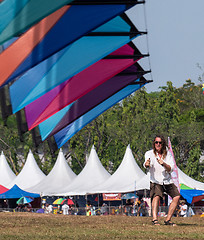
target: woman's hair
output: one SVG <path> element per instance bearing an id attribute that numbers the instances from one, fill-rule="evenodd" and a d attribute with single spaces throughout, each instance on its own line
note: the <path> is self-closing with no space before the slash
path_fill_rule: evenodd
<path id="1" fill-rule="evenodd" d="M 162 143 L 162 146 L 161 153 L 163 156 L 165 158 L 167 154 L 167 144 L 165 138 L 161 135 L 156 135 L 153 142 L 153 150 L 155 155 L 156 155 L 155 140 L 156 138 L 160 138 Z"/>

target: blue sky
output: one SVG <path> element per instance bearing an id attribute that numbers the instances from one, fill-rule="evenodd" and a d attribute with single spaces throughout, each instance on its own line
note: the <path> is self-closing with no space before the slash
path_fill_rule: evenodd
<path id="1" fill-rule="evenodd" d="M 137 38 L 134 42 L 143 53 L 150 52 L 150 57 L 140 61 L 140 64 L 148 71 L 151 67 L 152 72 L 151 74 L 145 75 L 146 79 L 153 79 L 154 82 L 147 85 L 146 88 L 148 92 L 159 90 L 159 86 L 165 86 L 167 81 L 172 81 L 175 87 L 181 87 L 189 77 L 195 84 L 199 84 L 198 77 L 201 76 L 204 71 L 204 0 L 146 0 L 145 5 L 138 5 L 127 12 L 129 16 L 139 30 L 148 30 L 148 35 Z M 198 64 L 202 67 L 203 71 L 196 65 Z"/>

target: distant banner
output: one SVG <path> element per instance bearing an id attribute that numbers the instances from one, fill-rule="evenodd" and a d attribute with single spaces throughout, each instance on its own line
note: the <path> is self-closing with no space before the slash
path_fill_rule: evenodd
<path id="1" fill-rule="evenodd" d="M 114 201 L 121 200 L 121 193 L 106 193 L 104 194 L 103 195 L 103 200 L 106 201 Z"/>

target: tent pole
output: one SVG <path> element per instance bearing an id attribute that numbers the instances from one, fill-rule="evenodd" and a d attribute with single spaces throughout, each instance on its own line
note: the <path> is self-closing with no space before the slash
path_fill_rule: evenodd
<path id="1" fill-rule="evenodd" d="M 123 201 L 121 197 L 121 215 L 123 215 Z"/>
<path id="2" fill-rule="evenodd" d="M 136 209 L 135 208 L 136 198 L 134 198 L 134 206 L 133 207 L 134 213 L 136 216 L 136 211 L 135 213 Z M 135 182 L 135 196 L 136 194 L 136 180 Z"/>

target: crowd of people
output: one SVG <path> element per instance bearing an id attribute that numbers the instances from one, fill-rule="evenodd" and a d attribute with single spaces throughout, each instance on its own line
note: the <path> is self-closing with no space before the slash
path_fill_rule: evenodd
<path id="1" fill-rule="evenodd" d="M 28 203 L 24 204 L 18 204 L 16 208 L 15 209 L 16 212 L 32 212 L 32 207 L 31 203 Z"/>
<path id="2" fill-rule="evenodd" d="M 91 216 L 98 215 L 108 215 L 112 214 L 116 215 L 120 214 L 128 216 L 137 216 L 144 217 L 151 216 L 151 209 L 147 202 L 142 198 L 138 198 L 134 199 L 127 199 L 125 204 L 113 207 L 114 206 L 109 206 L 105 203 L 100 207 L 93 206 L 89 201 L 84 208 L 81 208 L 83 213 L 79 215 Z M 53 214 L 74 215 L 78 214 L 80 208 L 75 208 L 77 207 L 70 206 L 66 203 L 62 205 L 54 205 L 46 203 L 43 207 L 41 212 L 48 214 L 53 213 Z M 173 215 L 175 217 L 188 217 L 194 215 L 194 213 L 191 207 L 187 205 L 185 200 L 180 200 Z M 31 203 L 25 204 L 18 204 L 14 211 L 18 212 L 33 212 L 33 209 Z M 160 211 L 165 214 L 160 216 L 167 216 L 167 212 L 168 206 L 165 206 L 164 199 L 159 202 Z"/>
<path id="3" fill-rule="evenodd" d="M 134 199 L 129 199 L 127 200 L 125 205 L 124 206 L 124 210 L 123 212 L 128 216 L 149 216 L 149 211 L 148 213 L 149 206 L 146 201 L 145 202 L 142 197 L 141 199 L 138 198 Z"/>

